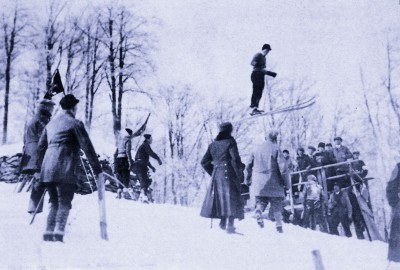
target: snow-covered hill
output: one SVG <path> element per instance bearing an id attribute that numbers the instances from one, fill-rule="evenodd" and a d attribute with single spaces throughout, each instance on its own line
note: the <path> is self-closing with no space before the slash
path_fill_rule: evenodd
<path id="1" fill-rule="evenodd" d="M 51 269 L 58 268 L 89 269 L 256 269 L 314 269 L 311 253 L 312 249 L 320 249 L 326 269 L 386 269 L 387 244 L 381 242 L 370 242 L 327 235 L 285 224 L 283 234 L 276 233 L 273 222 L 267 221 L 264 229 L 259 229 L 251 214 L 247 214 L 245 219 L 236 224 L 238 234 L 229 235 L 218 228 L 218 221 L 214 220 L 213 228 L 210 228 L 210 220 L 199 217 L 199 209 L 167 205 L 149 205 L 131 201 L 114 199 L 114 194 L 108 192 L 106 197 L 109 241 L 100 240 L 98 220 L 97 194 L 83 196 L 77 195 L 73 202 L 73 207 L 66 230 L 65 243 L 42 242 L 42 236 L 48 211 L 47 204 L 43 213 L 38 214 L 33 225 L 29 225 L 30 217 L 26 211 L 29 194 L 25 192 L 21 193 L 13 193 L 14 185 L 10 184 L 0 183 L 0 269 Z"/>

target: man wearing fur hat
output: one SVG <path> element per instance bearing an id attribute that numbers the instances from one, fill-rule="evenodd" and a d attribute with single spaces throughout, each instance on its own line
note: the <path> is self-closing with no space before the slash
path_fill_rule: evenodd
<path id="1" fill-rule="evenodd" d="M 119 186 L 117 192 L 118 196 L 116 197 L 120 199 L 123 191 L 124 193 L 125 199 L 128 191 L 125 189 L 129 188 L 130 172 L 133 168 L 133 162 L 131 154 L 131 141 L 133 132 L 130 128 L 126 128 L 123 135 L 121 134 L 117 144 L 117 148 L 114 155 L 114 165 L 115 170 L 118 180 L 123 184 Z"/>
<path id="2" fill-rule="evenodd" d="M 253 85 L 253 91 L 251 99 L 251 103 L 250 107 L 252 110 L 251 115 L 261 114 L 263 111 L 258 109 L 259 103 L 261 99 L 264 87 L 265 87 L 265 74 L 272 77 L 276 77 L 277 74 L 274 72 L 268 71 L 264 68 L 266 68 L 266 56 L 271 50 L 271 46 L 268 44 L 264 44 L 262 47 L 262 51 L 256 54 L 253 58 L 251 62 L 253 69 L 251 76 L 251 80 Z"/>
<path id="3" fill-rule="evenodd" d="M 76 175 L 77 167 L 80 161 L 80 150 L 83 150 L 92 168 L 97 180 L 104 182 L 104 178 L 99 160 L 83 123 L 75 118 L 77 107 L 79 100 L 69 93 L 63 97 L 60 101 L 62 112 L 49 123 L 45 128 L 39 141 L 37 165 L 40 170 L 40 182 L 45 185 L 49 194 L 51 206 L 48 216 L 46 230 L 43 236 L 44 241 L 59 241 L 63 242 L 64 232 L 71 207 L 78 180 Z"/>
<path id="4" fill-rule="evenodd" d="M 279 233 L 283 233 L 282 224 L 282 220 L 283 200 L 285 196 L 285 188 L 289 188 L 289 172 L 285 162 L 282 159 L 277 141 L 278 131 L 273 130 L 268 133 L 266 140 L 259 145 L 253 150 L 247 163 L 247 175 L 246 180 L 250 187 L 250 194 L 256 198 L 256 216 L 258 225 L 262 228 L 264 224 L 262 216 L 262 212 L 266 209 L 266 206 L 270 203 L 276 224 L 276 228 Z"/>
<path id="5" fill-rule="evenodd" d="M 39 140 L 45 127 L 49 123 L 55 104 L 55 103 L 48 99 L 43 99 L 40 103 L 35 114 L 31 120 L 28 124 L 24 136 L 24 151 L 23 156 L 21 160 L 21 173 L 26 174 L 30 181 L 33 177 L 32 189 L 29 202 L 28 209 L 28 213 L 34 213 L 37 208 L 36 214 L 42 212 L 43 208 L 43 201 L 40 201 L 45 190 L 44 186 L 39 184 L 39 178 L 37 165 L 38 145 Z"/>
<path id="6" fill-rule="evenodd" d="M 151 184 L 151 180 L 148 175 L 149 167 L 152 167 L 149 161 L 150 156 L 151 157 L 157 160 L 160 166 L 162 162 L 158 155 L 152 150 L 151 145 L 153 141 L 152 137 L 149 133 L 144 135 L 145 140 L 139 148 L 136 154 L 135 159 L 135 171 L 140 182 L 141 188 L 141 195 L 140 195 L 143 199 L 143 202 L 147 203 L 152 198 L 149 198 L 148 190 Z M 152 171 L 155 171 L 154 167 Z M 144 199 L 143 195 L 145 196 Z"/>

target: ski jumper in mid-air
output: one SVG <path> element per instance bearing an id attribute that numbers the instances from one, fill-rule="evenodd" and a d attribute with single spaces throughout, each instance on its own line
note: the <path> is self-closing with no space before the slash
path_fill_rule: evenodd
<path id="1" fill-rule="evenodd" d="M 262 51 L 256 54 L 253 58 L 251 62 L 253 69 L 251 76 L 251 80 L 253 85 L 253 91 L 251 99 L 251 103 L 250 107 L 252 110 L 250 114 L 254 115 L 263 113 L 263 110 L 258 109 L 259 105 L 262 95 L 265 84 L 265 80 L 264 76 L 267 75 L 272 77 L 276 77 L 277 73 L 270 71 L 266 71 L 266 56 L 271 50 L 271 46 L 268 44 L 264 44 L 262 47 Z"/>

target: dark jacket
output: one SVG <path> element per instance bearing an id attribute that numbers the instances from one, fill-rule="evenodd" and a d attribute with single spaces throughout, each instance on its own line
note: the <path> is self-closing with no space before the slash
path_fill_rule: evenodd
<path id="1" fill-rule="evenodd" d="M 331 195 L 328 204 L 329 209 L 331 213 L 338 213 L 339 215 L 343 215 L 352 216 L 352 208 L 348 194 L 346 191 L 341 191 L 337 194 L 333 191 Z"/>
<path id="2" fill-rule="evenodd" d="M 304 154 L 300 156 L 297 156 L 296 161 L 298 165 L 298 170 L 300 171 L 311 168 L 312 163 L 310 159 L 310 157 Z"/>
<path id="3" fill-rule="evenodd" d="M 388 260 L 398 262 L 400 262 L 400 197 L 399 199 L 400 193 L 400 163 L 398 163 L 394 169 L 392 173 L 391 177 L 388 183 L 387 182 L 386 194 L 388 202 L 392 209 L 392 218 L 389 239 L 389 243 Z"/>
<path id="4" fill-rule="evenodd" d="M 80 148 L 84 151 L 89 162 L 92 167 L 94 174 L 102 173 L 102 169 L 90 139 L 81 121 L 75 119 L 72 113 L 64 111 L 47 125 L 40 139 L 38 147 L 39 151 L 37 166 L 41 169 L 40 182 L 54 182 L 72 184 L 76 184 L 77 180 L 76 173 L 77 167 L 80 162 Z"/>
<path id="5" fill-rule="evenodd" d="M 24 135 L 24 149 L 23 156 L 21 160 L 21 172 L 30 174 L 38 171 L 37 161 L 38 155 L 38 143 L 44 129 L 46 125 L 48 120 L 43 116 L 38 113 L 36 113 L 27 126 L 26 131 Z"/>
<path id="6" fill-rule="evenodd" d="M 202 166 L 209 175 L 211 175 L 211 184 L 208 189 L 202 207 L 200 215 L 203 217 L 212 218 L 219 218 L 232 216 L 235 218 L 244 219 L 244 212 L 240 189 L 240 185 L 244 181 L 244 177 L 243 173 L 244 165 L 241 161 L 235 139 L 229 136 L 218 136 L 216 140 L 210 144 L 201 162 Z"/>
<path id="7" fill-rule="evenodd" d="M 334 163 L 329 154 L 327 151 L 323 151 L 321 152 L 315 152 L 313 156 L 314 157 L 315 167 L 318 167 Z"/>
<path id="8" fill-rule="evenodd" d="M 264 71 L 264 70 L 266 67 L 266 58 L 263 54 L 259 52 L 253 58 L 251 62 L 254 68 L 252 69 L 255 71 Z"/>
<path id="9" fill-rule="evenodd" d="M 135 164 L 141 167 L 146 168 L 148 167 L 149 161 L 150 156 L 155 159 L 159 161 L 160 161 L 160 159 L 158 155 L 151 149 L 150 144 L 149 144 L 145 141 L 144 141 L 137 151 L 136 155 L 135 156 Z"/>

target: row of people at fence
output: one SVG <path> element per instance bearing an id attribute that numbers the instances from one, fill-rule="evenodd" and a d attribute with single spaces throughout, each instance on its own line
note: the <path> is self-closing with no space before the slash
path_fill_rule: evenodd
<path id="1" fill-rule="evenodd" d="M 295 159 L 291 157 L 288 150 L 283 150 L 283 156 L 287 163 L 289 170 L 296 171 L 309 170 L 313 168 L 337 163 L 347 161 L 350 159 L 357 160 L 359 161 L 351 163 L 355 171 L 360 173 L 364 178 L 368 172 L 366 168 L 365 163 L 361 160 L 359 160 L 360 152 L 358 151 L 351 152 L 348 148 L 342 144 L 342 137 L 335 137 L 334 139 L 335 147 L 333 147 L 331 143 L 327 143 L 319 142 L 317 149 L 313 146 L 308 146 L 307 153 L 303 147 L 299 147 L 297 150 L 297 155 Z M 336 170 L 336 174 L 342 174 L 347 171 L 346 166 L 338 166 Z"/>
<path id="2" fill-rule="evenodd" d="M 328 198 L 324 198 L 323 188 L 318 182 L 317 178 L 313 174 L 307 176 L 307 181 L 303 192 L 304 194 L 303 211 L 301 215 L 302 226 L 306 228 L 316 229 L 316 225 L 319 225 L 320 231 L 325 232 L 329 232 L 330 234 L 339 235 L 338 227 L 340 223 L 347 237 L 351 237 L 352 235 L 350 228 L 351 223 L 353 223 L 357 238 L 360 239 L 364 239 L 365 224 L 359 204 L 353 191 L 352 187 L 341 188 L 338 182 L 335 182 L 333 186 L 333 191 L 329 193 Z M 367 198 L 369 196 L 362 192 L 361 195 Z M 326 225 L 328 222 L 328 228 Z"/>

